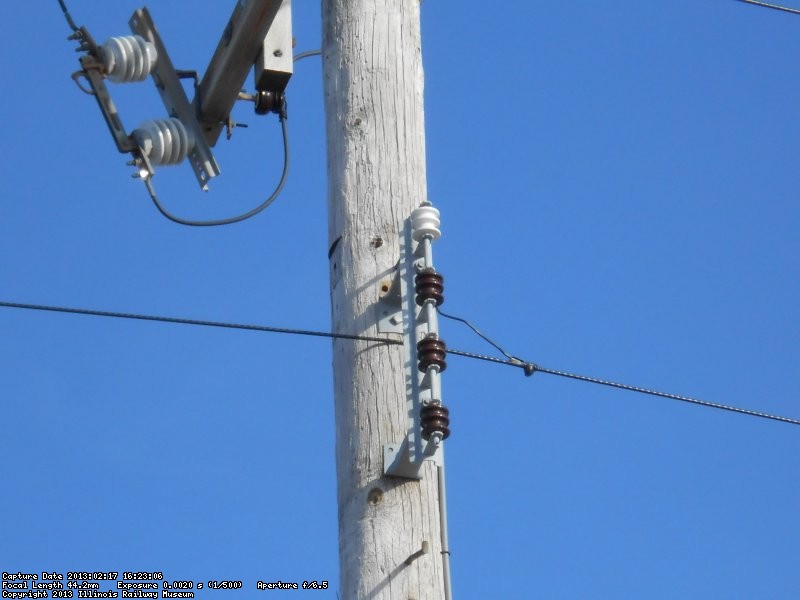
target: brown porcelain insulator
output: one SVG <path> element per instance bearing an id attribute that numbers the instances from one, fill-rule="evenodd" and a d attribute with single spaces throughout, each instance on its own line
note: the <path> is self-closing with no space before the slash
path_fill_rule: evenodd
<path id="1" fill-rule="evenodd" d="M 416 302 L 419 306 L 423 306 L 426 301 L 430 299 L 435 301 L 436 306 L 440 306 L 444 301 L 444 276 L 433 270 L 429 270 L 416 275 L 415 282 L 416 298 Z"/>
<path id="2" fill-rule="evenodd" d="M 430 366 L 435 365 L 439 366 L 439 372 L 444 372 L 447 366 L 446 360 L 446 345 L 444 341 L 433 337 L 428 337 L 417 343 L 419 366 L 418 364 L 419 371 L 426 372 Z"/>
<path id="3" fill-rule="evenodd" d="M 449 411 L 444 405 L 427 405 L 422 408 L 420 414 L 420 419 L 423 439 L 428 440 L 433 433 L 438 432 L 442 434 L 442 439 L 447 439 L 450 434 L 449 423 L 450 425 L 449 415 Z"/>

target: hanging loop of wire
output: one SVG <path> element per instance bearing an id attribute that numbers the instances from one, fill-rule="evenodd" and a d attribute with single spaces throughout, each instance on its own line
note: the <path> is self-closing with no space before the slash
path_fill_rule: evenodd
<path id="1" fill-rule="evenodd" d="M 182 225 L 200 227 L 222 226 L 232 224 L 246 220 L 260 213 L 272 204 L 282 192 L 287 180 L 290 163 L 290 155 L 287 125 L 286 103 L 284 99 L 278 114 L 282 130 L 284 162 L 282 173 L 276 188 L 268 198 L 258 206 L 247 212 L 234 217 L 211 220 L 191 220 L 176 216 L 164 207 L 157 195 L 149 177 L 144 180 L 152 201 L 160 213 L 169 220 Z"/>

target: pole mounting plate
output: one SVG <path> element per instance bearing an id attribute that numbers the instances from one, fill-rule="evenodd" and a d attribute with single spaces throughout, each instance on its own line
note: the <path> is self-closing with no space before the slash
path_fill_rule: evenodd
<path id="1" fill-rule="evenodd" d="M 391 281 L 387 280 L 381 283 L 381 296 L 376 304 L 377 316 L 377 325 L 379 333 L 403 333 L 403 315 L 402 298 L 400 276 L 400 271 L 399 266 L 394 269 Z"/>
<path id="2" fill-rule="evenodd" d="M 384 445 L 384 473 L 391 476 L 400 477 L 410 479 L 422 479 L 421 468 L 425 461 L 430 461 L 437 465 L 442 465 L 443 449 L 441 445 L 435 448 L 434 452 L 429 456 L 425 456 L 420 460 L 413 462 L 410 459 L 410 454 L 408 446 L 408 441 L 404 440 L 401 444 L 390 444 Z"/>

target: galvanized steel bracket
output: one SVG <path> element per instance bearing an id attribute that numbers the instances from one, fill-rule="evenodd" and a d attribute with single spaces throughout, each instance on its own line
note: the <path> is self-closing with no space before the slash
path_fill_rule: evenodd
<path id="1" fill-rule="evenodd" d="M 158 57 L 157 63 L 152 73 L 153 80 L 170 117 L 177 117 L 192 134 L 195 141 L 195 146 L 188 158 L 199 184 L 204 191 L 208 189 L 207 183 L 212 178 L 220 174 L 220 169 L 202 132 L 194 108 L 190 103 L 153 21 L 146 7 L 134 12 L 129 24 L 132 31 L 155 45 Z"/>
<path id="2" fill-rule="evenodd" d="M 406 390 L 406 403 L 409 425 L 405 438 L 399 443 L 384 445 L 384 474 L 411 479 L 422 479 L 421 469 L 425 461 L 431 461 L 437 464 L 443 464 L 444 456 L 443 445 L 423 440 L 420 422 L 420 411 L 422 407 L 424 375 L 418 370 L 417 343 L 421 339 L 420 320 L 420 307 L 416 305 L 415 283 L 418 243 L 413 239 L 411 222 L 409 218 L 405 223 L 400 242 L 400 257 L 395 278 L 392 284 L 378 304 L 380 310 L 384 307 L 387 312 L 379 322 L 384 321 L 384 327 L 393 327 L 392 318 L 400 317 L 400 327 L 399 332 L 403 333 L 404 363 Z"/>
<path id="3" fill-rule="evenodd" d="M 433 454 L 422 456 L 421 460 L 415 460 L 409 450 L 408 441 L 407 439 L 400 444 L 390 444 L 384 445 L 384 474 L 392 476 L 410 479 L 422 479 L 421 469 L 426 460 L 436 465 L 442 465 L 444 460 L 443 447 L 441 444 L 435 449 Z"/>

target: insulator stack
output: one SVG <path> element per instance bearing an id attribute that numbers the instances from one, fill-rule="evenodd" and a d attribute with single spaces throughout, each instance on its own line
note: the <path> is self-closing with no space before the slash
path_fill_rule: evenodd
<path id="1" fill-rule="evenodd" d="M 434 337 L 426 337 L 417 344 L 417 355 L 419 362 L 418 368 L 423 373 L 428 371 L 429 367 L 437 365 L 439 373 L 444 372 L 447 366 L 446 360 L 446 345 L 444 341 Z"/>
<path id="2" fill-rule="evenodd" d="M 419 306 L 423 306 L 427 300 L 434 300 L 437 307 L 444 303 L 444 277 L 433 269 L 429 269 L 419 274 L 415 277 L 416 302 Z"/>
<path id="3" fill-rule="evenodd" d="M 399 298 L 389 293 L 390 287 L 384 286 L 381 300 L 384 317 L 378 323 L 379 331 L 393 331 L 392 325 L 402 323 L 404 353 L 407 387 L 407 413 L 411 421 L 402 444 L 392 444 L 384 447 L 385 472 L 391 475 L 418 479 L 422 477 L 421 467 L 427 461 L 432 461 L 441 468 L 444 463 L 443 442 L 451 434 L 449 412 L 442 402 L 442 374 L 447 368 L 447 348 L 439 333 L 438 306 L 444 303 L 444 277 L 434 268 L 433 243 L 441 237 L 439 211 L 426 201 L 413 211 L 404 224 L 400 244 L 400 258 L 397 271 Z"/>
<path id="4" fill-rule="evenodd" d="M 145 80 L 151 73 L 157 62 L 157 53 L 155 45 L 138 35 L 111 37 L 102 47 L 102 56 L 107 77 L 111 80 L 118 83 L 137 82 Z"/>
<path id="5" fill-rule="evenodd" d="M 450 434 L 449 424 L 450 425 L 448 408 L 440 404 L 431 404 L 423 407 L 420 412 L 420 421 L 423 439 L 427 440 L 436 432 L 440 433 L 443 439 L 447 439 Z"/>
<path id="6" fill-rule="evenodd" d="M 194 148 L 195 144 L 194 138 L 179 119 L 175 118 L 149 121 L 133 132 L 134 137 L 136 141 L 154 165 L 175 165 L 181 163 Z"/>

